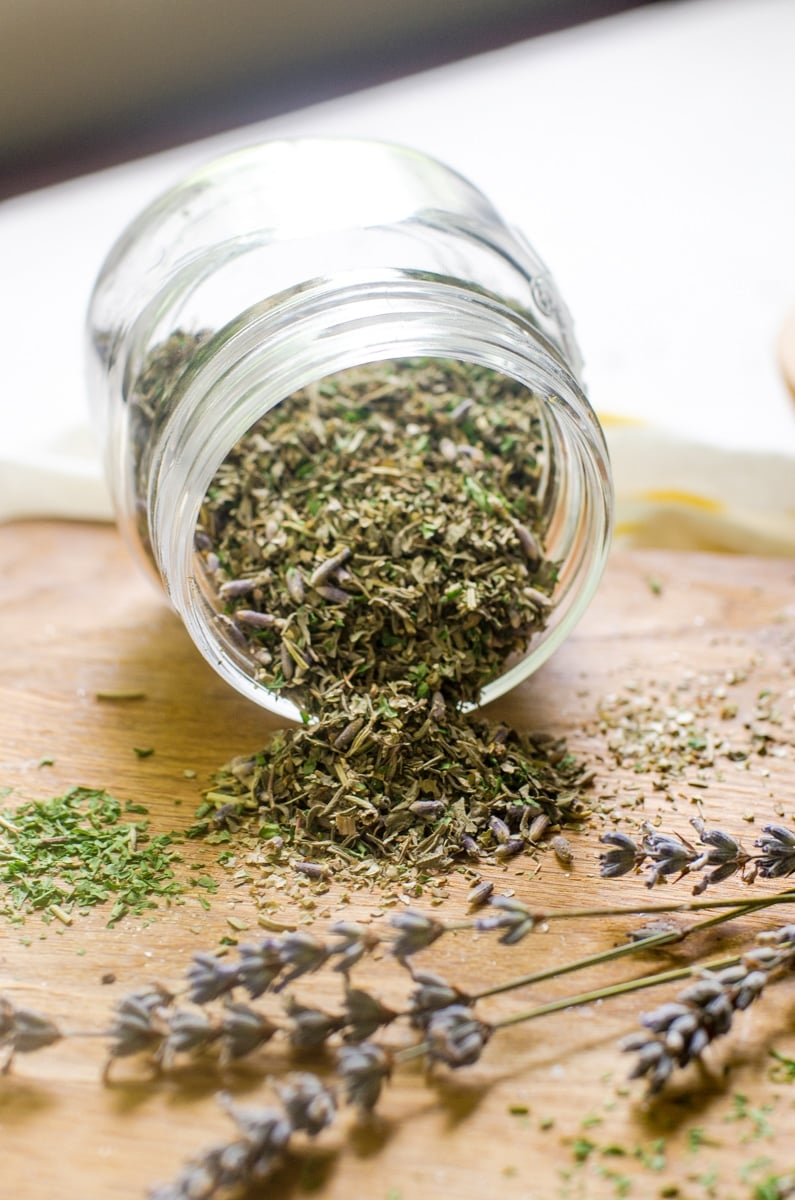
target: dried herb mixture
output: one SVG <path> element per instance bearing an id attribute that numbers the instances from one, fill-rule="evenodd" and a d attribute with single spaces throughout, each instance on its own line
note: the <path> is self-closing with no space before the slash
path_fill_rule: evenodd
<path id="1" fill-rule="evenodd" d="M 539 400 L 511 379 L 476 365 L 430 359 L 369 364 L 327 378 L 287 398 L 248 432 L 219 468 L 205 499 L 195 540 L 206 592 L 229 650 L 269 690 L 292 700 L 304 715 L 305 726 L 279 734 L 260 754 L 236 761 L 214 788 L 199 830 L 218 822 L 211 809 L 258 812 L 264 831 L 310 849 L 384 856 L 427 872 L 447 869 L 456 855 L 493 851 L 498 859 L 518 854 L 549 828 L 585 813 L 579 787 L 583 771 L 560 744 L 549 737 L 522 735 L 461 713 L 545 628 L 559 569 L 544 553 L 548 496 L 553 493 Z"/>

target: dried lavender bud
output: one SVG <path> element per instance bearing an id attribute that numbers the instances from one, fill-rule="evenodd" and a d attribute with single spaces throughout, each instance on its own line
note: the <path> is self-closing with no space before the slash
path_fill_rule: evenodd
<path id="1" fill-rule="evenodd" d="M 639 1054 L 630 1078 L 646 1077 L 651 1094 L 661 1089 L 676 1067 L 683 1067 L 701 1056 L 712 1041 L 731 1030 L 734 1013 L 745 1009 L 759 997 L 775 972 L 791 968 L 795 962 L 795 926 L 789 926 L 760 937 L 761 945 L 745 954 L 739 963 L 716 971 L 706 971 L 679 993 L 675 1001 L 666 1003 L 642 1016 L 641 1021 L 648 1032 L 631 1036 L 621 1044 L 621 1049 Z"/>
<path id="2" fill-rule="evenodd" d="M 28 1009 L 17 1008 L 4 998 L 0 998 L 0 1046 L 8 1048 L 8 1054 L 2 1068 L 2 1074 L 9 1072 L 15 1053 L 30 1053 L 59 1041 L 63 1036 L 57 1026 L 47 1018 L 36 1012 Z"/>
<path id="3" fill-rule="evenodd" d="M 466 994 L 450 984 L 440 976 L 429 972 L 413 972 L 413 978 L 418 985 L 409 998 L 408 1013 L 413 1028 L 424 1029 L 433 1012 L 456 1005 L 468 1005 L 470 1001 Z"/>
<path id="4" fill-rule="evenodd" d="M 438 1010 L 431 1014 L 425 1029 L 425 1035 L 428 1046 L 428 1056 L 433 1061 L 440 1061 L 453 1068 L 470 1065 L 477 1062 L 492 1032 L 491 1027 L 477 1019 L 468 1007 L 459 1004 Z"/>
<path id="5" fill-rule="evenodd" d="M 557 835 L 550 840 L 550 845 L 559 863 L 565 867 L 569 867 L 573 865 L 574 861 L 574 853 L 571 845 L 568 839 L 561 835 Z"/>
<path id="6" fill-rule="evenodd" d="M 242 824 L 242 817 L 240 805 L 235 803 L 228 803 L 223 805 L 213 813 L 208 822 L 209 830 L 228 830 L 233 833 L 239 830 Z"/>
<path id="7" fill-rule="evenodd" d="M 218 594 L 220 598 L 225 600 L 243 597 L 251 593 L 256 586 L 256 581 L 251 579 L 235 579 L 224 582 L 218 589 Z"/>
<path id="8" fill-rule="evenodd" d="M 600 877 L 605 878 L 616 878 L 624 875 L 636 869 L 644 860 L 645 854 L 628 835 L 618 832 L 610 832 L 601 836 L 600 842 L 612 846 L 610 850 L 600 855 Z"/>
<path id="9" fill-rule="evenodd" d="M 481 855 L 477 843 L 470 835 L 464 834 L 461 839 L 461 848 L 468 857 L 473 860 L 479 860 Z"/>
<path id="10" fill-rule="evenodd" d="M 767 972 L 762 970 L 751 970 L 745 977 L 737 988 L 734 1000 L 734 1007 L 739 1011 L 746 1009 L 754 1000 L 758 998 L 762 990 L 767 983 L 769 977 Z"/>
<path id="11" fill-rule="evenodd" d="M 379 943 L 379 936 L 364 926 L 351 922 L 338 922 L 331 926 L 330 932 L 340 938 L 339 942 L 331 944 L 328 948 L 328 956 L 339 958 L 332 969 L 347 974 L 356 963 Z"/>
<path id="12" fill-rule="evenodd" d="M 709 866 L 714 867 L 693 887 L 694 894 L 701 894 L 708 886 L 722 881 L 744 868 L 749 858 L 737 841 L 728 834 L 718 829 L 708 831 L 701 819 L 693 818 L 691 823 L 699 834 L 699 841 L 708 848 L 692 863 L 691 870 L 701 870 Z"/>
<path id="13" fill-rule="evenodd" d="M 539 842 L 549 828 L 551 823 L 549 816 L 543 812 L 535 816 L 530 823 L 527 832 L 527 837 L 530 842 L 535 843 Z M 531 810 L 527 809 L 528 815 Z"/>
<path id="14" fill-rule="evenodd" d="M 165 1069 L 169 1069 L 176 1055 L 180 1053 L 198 1053 L 218 1038 L 220 1032 L 201 1009 L 169 1009 L 166 1014 L 167 1034 L 158 1049 L 157 1056 L 158 1060 Z"/>
<path id="15" fill-rule="evenodd" d="M 487 880 L 479 880 L 471 889 L 468 895 L 467 900 L 469 907 L 478 908 L 486 904 L 489 900 L 494 890 L 494 886 L 492 882 Z"/>
<path id="16" fill-rule="evenodd" d="M 493 836 L 498 843 L 505 843 L 511 838 L 511 832 L 507 824 L 500 818 L 493 814 L 489 821 L 489 828 Z"/>
<path id="17" fill-rule="evenodd" d="M 325 1128 L 332 1124 L 336 1114 L 336 1102 L 333 1092 L 324 1086 L 315 1074 L 295 1072 L 287 1075 L 284 1082 L 273 1084 L 286 1110 L 287 1116 L 293 1130 L 306 1132 L 310 1137 L 316 1136 Z"/>
<path id="18" fill-rule="evenodd" d="M 220 627 L 223 633 L 237 646 L 242 649 L 247 649 L 247 642 L 245 637 L 235 622 L 229 617 L 222 613 L 216 613 L 214 619 Z"/>
<path id="19" fill-rule="evenodd" d="M 416 815 L 424 818 L 428 820 L 434 820 L 442 816 L 446 811 L 446 806 L 442 801 L 428 800 L 419 800 L 409 805 L 409 811 Z"/>
<path id="20" fill-rule="evenodd" d="M 378 1102 L 384 1082 L 391 1075 L 391 1062 L 387 1052 L 383 1048 L 372 1043 L 364 1042 L 354 1046 L 346 1045 L 339 1049 L 337 1059 L 337 1073 L 345 1090 L 346 1100 L 365 1112 L 372 1112 Z"/>
<path id="21" fill-rule="evenodd" d="M 480 931 L 487 932 L 495 930 L 505 930 L 499 940 L 504 945 L 515 945 L 534 929 L 537 918 L 522 902 L 509 897 L 497 896 L 490 899 L 490 907 L 499 911 L 477 919 L 474 926 Z"/>
<path id="22" fill-rule="evenodd" d="M 533 569 L 541 562 L 542 554 L 537 540 L 533 533 L 524 525 L 514 521 L 514 529 L 519 543 L 528 561 L 529 566 Z"/>
<path id="23" fill-rule="evenodd" d="M 123 1006 L 127 1001 L 134 1001 L 151 1012 L 166 1008 L 174 1001 L 174 995 L 167 989 L 159 984 L 153 984 L 140 987 L 127 994 L 119 1003 L 119 1007 Z"/>
<path id="24" fill-rule="evenodd" d="M 226 1000 L 221 1030 L 222 1055 L 225 1061 L 231 1061 L 246 1056 L 270 1040 L 278 1030 L 277 1026 L 262 1014 L 242 1003 Z"/>
<path id="25" fill-rule="evenodd" d="M 291 1024 L 288 1036 L 293 1048 L 300 1051 L 314 1050 L 321 1046 L 335 1033 L 345 1026 L 345 1018 L 330 1015 L 320 1010 L 302 1005 L 292 998 L 288 998 L 286 1008 Z"/>
<path id="26" fill-rule="evenodd" d="M 207 1003 L 229 993 L 240 983 L 238 965 L 226 962 L 209 953 L 196 953 L 193 957 L 193 961 L 187 972 L 190 998 L 194 1003 L 199 1005 Z"/>
<path id="27" fill-rule="evenodd" d="M 514 857 L 523 852 L 525 848 L 524 840 L 520 837 L 512 837 L 498 845 L 494 851 L 494 858 L 501 862 Z"/>
<path id="28" fill-rule="evenodd" d="M 239 609 L 234 612 L 234 618 L 237 623 L 241 624 L 253 629 L 268 629 L 278 625 L 278 619 L 270 613 L 262 612 L 255 610 Z"/>
<path id="29" fill-rule="evenodd" d="M 164 994 L 152 989 L 130 993 L 118 1002 L 109 1032 L 110 1041 L 108 1063 L 105 1070 L 106 1078 L 110 1062 L 114 1058 L 125 1057 L 151 1050 L 159 1045 L 168 1032 L 166 1021 L 166 1003 L 158 1003 Z"/>
<path id="30" fill-rule="evenodd" d="M 299 569 L 291 566 L 286 569 L 285 580 L 287 591 L 293 602 L 299 605 L 303 603 L 305 599 L 305 589 L 302 575 Z"/>
<path id="31" fill-rule="evenodd" d="M 663 919 L 657 919 L 650 921 L 638 928 L 629 932 L 627 936 L 629 941 L 636 942 L 640 942 L 664 934 L 673 934 L 679 932 L 679 928 L 674 921 Z"/>
<path id="32" fill-rule="evenodd" d="M 396 914 L 389 920 L 392 927 L 398 930 L 399 936 L 392 942 L 391 951 L 398 959 L 403 960 L 432 944 L 445 931 L 445 926 L 435 919 L 416 910 L 409 909 L 401 913 Z"/>
<path id="33" fill-rule="evenodd" d="M 293 862 L 293 868 L 296 872 L 314 880 L 325 880 L 328 876 L 327 869 L 322 865 L 312 862 Z"/>
<path id="34" fill-rule="evenodd" d="M 309 933 L 298 931 L 286 935 L 282 938 L 280 952 L 282 963 L 291 969 L 274 985 L 274 991 L 280 991 L 293 980 L 305 974 L 317 971 L 326 961 L 329 955 L 329 948 Z"/>
<path id="35" fill-rule="evenodd" d="M 673 1072 L 675 1066 L 673 1057 L 667 1053 L 665 1046 L 660 1040 L 648 1039 L 644 1033 L 625 1038 L 620 1044 L 620 1049 L 625 1052 L 638 1053 L 637 1061 L 630 1074 L 629 1079 L 646 1077 L 650 1094 L 656 1094 L 661 1090 Z"/>
<path id="36" fill-rule="evenodd" d="M 356 736 L 363 727 L 365 723 L 364 718 L 357 717 L 346 724 L 342 731 L 335 738 L 332 743 L 333 749 L 343 750 L 350 746 Z"/>
<path id="37" fill-rule="evenodd" d="M 429 713 L 431 720 L 438 724 L 444 720 L 446 716 L 446 702 L 443 694 L 439 691 L 435 691 L 432 696 Z"/>
<path id="38" fill-rule="evenodd" d="M 286 1148 L 292 1133 L 292 1129 L 282 1113 L 273 1108 L 240 1106 L 234 1103 L 228 1094 L 220 1093 L 217 1101 L 234 1122 L 248 1144 L 258 1152 L 269 1151 L 279 1153 Z"/>
<path id="39" fill-rule="evenodd" d="M 256 999 L 267 991 L 283 969 L 282 944 L 279 939 L 272 937 L 264 938 L 258 945 L 244 945 L 239 948 L 240 961 L 237 968 L 239 981 L 252 999 Z"/>
<path id="40" fill-rule="evenodd" d="M 785 951 L 795 949 L 795 924 L 789 924 L 770 931 L 766 931 L 758 935 L 758 941 L 763 947 L 772 946 L 777 946 Z M 759 956 L 758 949 L 743 957 Z"/>
<path id="41" fill-rule="evenodd" d="M 280 646 L 279 660 L 283 676 L 286 681 L 291 681 L 295 673 L 295 664 L 284 639 Z"/>
<path id="42" fill-rule="evenodd" d="M 398 1014 L 362 989 L 347 988 L 345 994 L 346 1023 L 344 1036 L 346 1041 L 359 1042 L 368 1040 L 378 1029 L 391 1023 Z"/>
<path id="43" fill-rule="evenodd" d="M 352 598 L 352 594 L 340 588 L 333 585 L 318 584 L 315 589 L 320 596 L 330 604 L 341 605 L 347 604 Z"/>
<path id="44" fill-rule="evenodd" d="M 665 876 L 676 874 L 680 877 L 689 872 L 698 857 L 696 850 L 679 836 L 656 832 L 651 826 L 645 825 L 643 846 L 646 856 L 652 860 L 653 864 L 647 879 L 647 887 L 653 887 Z"/>
<path id="45" fill-rule="evenodd" d="M 291 1125 L 281 1113 L 268 1108 L 242 1108 L 233 1104 L 228 1096 L 221 1094 L 219 1101 L 244 1134 L 242 1140 L 209 1148 L 198 1160 L 187 1165 L 172 1183 L 158 1186 L 148 1192 L 150 1200 L 208 1200 L 220 1193 L 235 1193 L 269 1177 L 279 1162 L 292 1133 Z"/>
<path id="46" fill-rule="evenodd" d="M 323 561 L 314 569 L 309 578 L 310 586 L 315 587 L 319 584 L 325 583 L 329 578 L 333 576 L 347 563 L 351 556 L 351 551 L 349 547 L 344 547 L 339 553 Z"/>
<path id="47" fill-rule="evenodd" d="M 765 878 L 776 878 L 785 877 L 795 873 L 795 834 L 781 825 L 767 824 L 762 827 L 762 835 L 753 845 L 763 851 L 757 862 L 759 873 Z"/>

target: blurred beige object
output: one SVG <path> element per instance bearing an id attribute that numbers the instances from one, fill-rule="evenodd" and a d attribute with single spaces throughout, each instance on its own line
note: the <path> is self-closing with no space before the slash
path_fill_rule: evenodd
<path id="1" fill-rule="evenodd" d="M 779 341 L 779 359 L 785 380 L 794 400 L 795 398 L 795 307 L 789 314 L 781 330 Z"/>
<path id="2" fill-rule="evenodd" d="M 789 454 L 731 448 L 687 439 L 674 431 L 600 413 L 610 452 L 616 492 L 615 541 L 628 546 L 707 550 L 795 557 L 795 463 Z"/>

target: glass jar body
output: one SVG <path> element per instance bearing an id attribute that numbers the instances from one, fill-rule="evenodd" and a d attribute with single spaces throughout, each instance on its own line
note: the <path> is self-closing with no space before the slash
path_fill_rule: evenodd
<path id="1" fill-rule="evenodd" d="M 377 361 L 436 359 L 475 364 L 518 382 L 540 403 L 544 446 L 543 497 L 545 551 L 561 565 L 549 618 L 523 654 L 483 688 L 482 701 L 497 697 L 542 663 L 572 628 L 591 597 L 604 566 L 611 531 L 612 491 L 604 438 L 579 382 L 580 360 L 567 311 L 547 270 L 521 236 L 507 226 L 481 193 L 460 176 L 429 158 L 400 147 L 364 142 L 302 140 L 264 144 L 223 158 L 190 177 L 147 209 L 112 248 L 94 288 L 88 323 L 89 388 L 120 527 L 160 582 L 203 655 L 233 686 L 264 707 L 294 718 L 295 703 L 262 683 L 202 583 L 194 540 L 201 507 L 219 466 L 247 431 L 286 398 L 328 376 Z"/>

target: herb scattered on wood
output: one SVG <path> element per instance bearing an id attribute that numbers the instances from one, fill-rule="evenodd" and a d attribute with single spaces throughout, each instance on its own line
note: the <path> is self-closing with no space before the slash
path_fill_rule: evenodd
<path id="1" fill-rule="evenodd" d="M 52 799 L 26 802 L 0 810 L 0 914 L 12 922 L 21 923 L 31 912 L 40 912 L 45 920 L 55 918 L 67 924 L 74 912 L 110 902 L 109 926 L 127 914 L 137 915 L 182 896 L 187 886 L 176 877 L 173 864 L 179 860 L 173 847 L 177 834 L 150 834 L 144 806 L 120 801 L 104 791 L 78 787 Z"/>

